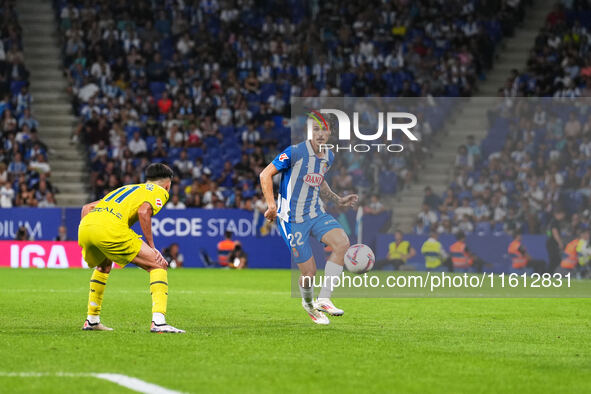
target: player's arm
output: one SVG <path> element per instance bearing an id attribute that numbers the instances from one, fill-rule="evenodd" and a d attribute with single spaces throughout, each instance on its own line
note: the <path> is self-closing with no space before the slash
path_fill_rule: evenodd
<path id="1" fill-rule="evenodd" d="M 346 206 L 351 207 L 355 206 L 358 200 L 358 195 L 354 194 L 351 194 L 344 197 L 341 197 L 334 193 L 326 181 L 322 181 L 324 182 L 320 185 L 320 196 L 322 200 L 327 201 L 332 201 L 342 206 Z"/>
<path id="2" fill-rule="evenodd" d="M 81 220 L 101 201 L 99 200 L 86 204 L 82 207 L 81 214 Z"/>
<path id="3" fill-rule="evenodd" d="M 273 191 L 273 177 L 279 172 L 273 163 L 271 163 L 261 172 L 259 177 L 262 191 L 268 207 L 264 215 L 267 220 L 272 221 L 276 219 L 277 213 L 277 207 Z"/>
<path id="4" fill-rule="evenodd" d="M 153 238 L 151 222 L 153 211 L 152 205 L 148 202 L 144 202 L 138 209 L 138 217 L 144 238 L 146 242 L 151 248 L 155 249 Z"/>

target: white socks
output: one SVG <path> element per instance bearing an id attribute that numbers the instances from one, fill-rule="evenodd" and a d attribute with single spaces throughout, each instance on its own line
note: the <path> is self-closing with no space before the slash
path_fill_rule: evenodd
<path id="1" fill-rule="evenodd" d="M 164 314 L 160 313 L 153 313 L 152 321 L 156 324 L 159 325 L 164 324 L 166 323 L 165 316 Z"/>
<path id="2" fill-rule="evenodd" d="M 95 324 L 100 322 L 100 315 L 87 315 L 87 319 L 91 324 Z"/>
<path id="3" fill-rule="evenodd" d="M 331 285 L 332 281 L 330 277 L 335 276 L 340 277 L 343 271 L 343 266 L 327 260 L 325 267 L 325 273 L 324 271 L 325 279 L 325 286 L 323 286 L 319 293 L 318 298 L 330 298 L 333 290 Z"/>
<path id="4" fill-rule="evenodd" d="M 165 315 L 161 313 L 153 313 L 152 322 L 153 320 L 155 324 L 165 324 L 166 322 Z M 91 324 L 95 324 L 100 322 L 100 316 L 98 315 L 87 315 L 87 319 Z"/>
<path id="5" fill-rule="evenodd" d="M 320 291 L 317 298 L 330 298 L 333 292 L 332 285 L 332 281 L 331 277 L 340 277 L 343 271 L 343 266 L 342 266 L 330 261 L 326 261 L 325 270 L 324 275 L 325 285 Z M 312 304 L 314 295 L 314 291 L 313 286 L 307 288 L 303 288 L 300 282 L 299 286 L 302 298 L 303 298 L 304 302 L 310 305 Z"/>
<path id="6" fill-rule="evenodd" d="M 302 298 L 306 304 L 311 305 L 312 305 L 313 301 L 313 296 L 314 290 L 312 286 L 308 288 L 305 288 L 300 285 L 302 284 L 299 284 L 299 286 Z"/>

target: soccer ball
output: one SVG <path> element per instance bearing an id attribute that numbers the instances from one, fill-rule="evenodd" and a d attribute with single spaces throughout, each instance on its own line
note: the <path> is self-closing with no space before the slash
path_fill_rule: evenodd
<path id="1" fill-rule="evenodd" d="M 362 244 L 356 244 L 351 246 L 350 246 L 345 255 L 344 258 L 345 265 L 348 270 L 353 273 L 360 274 L 370 271 L 373 267 L 375 262 L 375 256 L 371 248 L 366 245 Z"/>

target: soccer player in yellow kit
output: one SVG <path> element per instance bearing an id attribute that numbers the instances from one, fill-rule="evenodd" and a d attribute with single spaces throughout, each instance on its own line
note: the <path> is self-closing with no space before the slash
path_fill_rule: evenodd
<path id="1" fill-rule="evenodd" d="M 148 166 L 145 172 L 147 183 L 123 186 L 111 192 L 102 199 L 85 205 L 82 210 L 78 238 L 84 259 L 90 268 L 94 268 L 91 278 L 88 305 L 88 315 L 82 330 L 112 331 L 100 322 L 100 313 L 104 292 L 113 261 L 123 267 L 131 262 L 150 273 L 150 290 L 152 297 L 152 316 L 151 332 L 164 333 L 184 333 L 184 331 L 167 324 L 165 317 L 168 297 L 167 262 L 155 247 L 152 234 L 151 217 L 159 212 L 168 200 L 173 172 L 169 167 L 163 164 L 156 163 Z M 145 242 L 130 227 L 139 220 Z"/>

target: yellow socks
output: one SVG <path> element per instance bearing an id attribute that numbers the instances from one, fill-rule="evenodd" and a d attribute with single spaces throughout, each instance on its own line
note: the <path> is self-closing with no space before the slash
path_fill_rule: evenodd
<path id="1" fill-rule="evenodd" d="M 92 274 L 90 282 L 90 286 L 88 306 L 88 316 L 94 320 L 98 321 L 98 318 L 100 314 L 103 297 L 106 285 L 109 275 L 108 273 L 103 273 L 95 269 Z"/>
<path id="2" fill-rule="evenodd" d="M 168 288 L 167 271 L 163 269 L 155 269 L 150 272 L 150 290 L 152 298 L 152 307 L 153 319 L 157 324 L 161 324 L 165 323 L 165 317 L 167 308 L 168 292 Z M 101 272 L 95 269 L 92 274 L 90 282 L 90 286 L 88 306 L 88 318 L 91 323 L 98 323 L 100 319 L 101 306 L 105 289 L 109 274 Z"/>
<path id="3" fill-rule="evenodd" d="M 152 314 L 162 314 L 162 319 L 166 313 L 167 307 L 168 292 L 167 271 L 163 269 L 155 269 L 150 272 L 150 290 L 152 297 Z M 160 322 L 155 322 L 158 324 Z"/>

